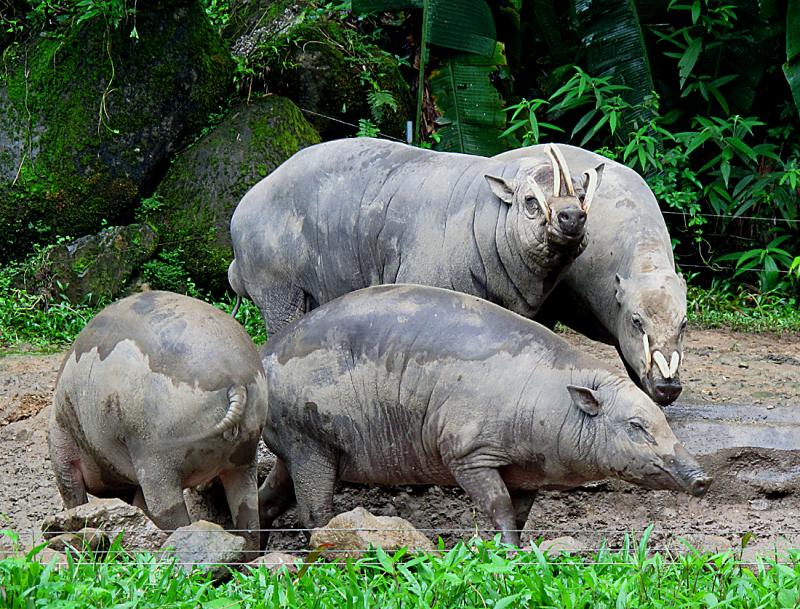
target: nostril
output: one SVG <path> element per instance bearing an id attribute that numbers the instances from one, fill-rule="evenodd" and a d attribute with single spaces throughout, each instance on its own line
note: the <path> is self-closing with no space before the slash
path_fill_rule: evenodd
<path id="1" fill-rule="evenodd" d="M 559 222 L 564 223 L 566 223 L 570 221 L 570 215 L 565 211 L 561 211 L 558 215 Z"/>
<path id="2" fill-rule="evenodd" d="M 707 477 L 703 477 L 697 479 L 693 481 L 690 487 L 690 491 L 692 495 L 697 496 L 701 496 L 706 493 L 711 482 L 711 479 Z"/>

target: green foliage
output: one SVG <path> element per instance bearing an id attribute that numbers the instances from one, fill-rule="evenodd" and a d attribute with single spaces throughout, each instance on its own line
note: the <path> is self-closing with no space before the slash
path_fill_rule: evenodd
<path id="1" fill-rule="evenodd" d="M 691 324 L 706 328 L 724 328 L 747 332 L 800 332 L 800 299 L 788 296 L 781 290 L 762 292 L 724 282 L 717 282 L 713 288 L 706 289 L 691 285 L 688 290 L 687 307 Z"/>
<path id="2" fill-rule="evenodd" d="M 46 349 L 58 348 L 71 343 L 86 324 L 109 302 L 103 299 L 95 303 L 90 293 L 81 303 L 71 304 L 62 292 L 64 287 L 57 283 L 33 293 L 26 291 L 22 286 L 27 275 L 43 266 L 42 261 L 48 254 L 48 248 L 38 248 L 25 262 L 8 264 L 0 268 L 0 353 L 28 346 Z M 178 248 L 161 252 L 157 258 L 144 264 L 142 277 L 154 289 L 162 289 L 181 293 L 204 300 L 229 313 L 236 299 L 228 295 L 220 299 L 199 291 L 182 264 L 182 253 Z M 251 301 L 244 299 L 236 319 L 242 324 L 256 343 L 266 342 L 265 328 L 259 310 Z"/>
<path id="3" fill-rule="evenodd" d="M 35 293 L 30 293 L 21 287 L 23 276 L 33 268 L 40 268 L 39 259 L 46 254 L 46 250 L 39 249 L 26 264 L 10 264 L 0 267 L 0 349 L 6 349 L 15 345 L 28 344 L 41 348 L 70 343 L 84 326 L 106 303 L 101 302 L 96 305 L 89 304 L 90 294 L 81 304 L 72 304 L 58 291 L 61 286 L 55 285 L 52 294 L 49 289 Z"/>
<path id="4" fill-rule="evenodd" d="M 608 607 L 725 607 L 731 609 L 755 607 L 795 608 L 800 588 L 800 569 L 797 552 L 791 552 L 788 562 L 763 557 L 751 565 L 742 563 L 734 552 L 711 554 L 690 550 L 676 555 L 649 551 L 646 535 L 638 544 L 627 540 L 619 551 L 603 550 L 589 557 L 573 555 L 546 556 L 537 547 L 511 555 L 496 542 L 469 541 L 437 555 L 410 555 L 404 548 L 392 554 L 376 548 L 360 559 L 338 564 L 318 562 L 293 577 L 285 569 L 273 574 L 265 567 L 234 571 L 228 583 L 215 584 L 198 569 L 189 573 L 149 553 L 126 554 L 118 548 L 101 558 L 85 554 L 70 554 L 69 564 L 63 568 L 38 563 L 34 558 L 41 547 L 22 557 L 0 560 L 0 588 L 6 608 L 19 609 L 42 606 L 151 607 L 222 609 L 281 607 L 305 608 L 378 607 L 389 609 L 412 607 L 470 608 L 555 607 L 563 608 Z"/>

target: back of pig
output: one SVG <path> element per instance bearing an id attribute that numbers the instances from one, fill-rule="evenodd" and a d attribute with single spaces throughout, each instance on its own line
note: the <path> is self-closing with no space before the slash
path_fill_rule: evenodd
<path id="1" fill-rule="evenodd" d="M 151 291 L 125 298 L 105 308 L 82 330 L 63 362 L 57 381 L 49 435 L 51 459 L 60 493 L 68 508 L 86 502 L 86 493 L 129 498 L 127 492 L 140 492 L 155 522 L 163 528 L 175 528 L 189 523 L 181 489 L 202 483 L 220 474 L 234 506 L 240 502 L 238 528 L 256 529 L 255 453 L 266 411 L 266 379 L 255 347 L 241 325 L 223 312 L 202 301 L 169 292 Z"/>
<path id="2" fill-rule="evenodd" d="M 554 409 L 554 420 L 559 420 L 557 410 L 569 407 L 569 400 L 548 399 L 548 394 L 561 396 L 575 369 L 605 370 L 603 364 L 574 350 L 562 339 L 540 325 L 474 296 L 421 285 L 376 286 L 354 292 L 311 312 L 270 340 L 261 353 L 271 390 L 264 436 L 268 446 L 285 461 L 294 462 L 306 452 L 334 452 L 338 455 L 338 478 L 346 481 L 381 484 L 455 484 L 449 469 L 442 463 L 441 440 L 446 429 L 459 428 L 454 436 L 465 441 L 492 425 L 497 442 L 512 445 L 523 409 L 532 420 L 535 407 Z M 549 434 L 551 430 L 536 428 L 533 433 Z"/>

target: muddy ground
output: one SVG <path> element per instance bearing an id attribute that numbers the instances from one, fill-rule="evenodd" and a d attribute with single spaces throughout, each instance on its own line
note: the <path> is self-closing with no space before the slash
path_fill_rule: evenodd
<path id="1" fill-rule="evenodd" d="M 656 546 L 679 547 L 681 538 L 710 550 L 737 544 L 746 531 L 755 534 L 750 546 L 760 551 L 800 546 L 800 496 L 742 496 L 717 486 L 701 501 L 666 491 L 644 491 L 623 483 L 603 484 L 588 489 L 566 493 L 544 492 L 533 506 L 524 539 L 569 536 L 585 547 L 596 547 L 604 540 L 616 546 L 626 531 L 641 531 L 649 524 L 655 524 L 653 539 Z M 61 502 L 53 482 L 46 445 L 47 416 L 55 379 L 63 354 L 17 354 L 0 357 L 0 526 L 17 531 L 26 545 L 31 545 L 38 534 L 38 525 L 44 517 L 61 509 Z M 681 403 L 760 404 L 767 408 L 800 405 L 800 334 L 746 334 L 720 330 L 692 330 L 687 338 L 683 371 L 684 390 Z M 336 508 L 341 512 L 361 504 L 377 515 L 399 515 L 433 537 L 440 533 L 447 544 L 489 526 L 469 501 L 458 489 L 400 487 L 392 489 L 345 487 L 336 496 Z M 285 549 L 303 547 L 305 538 L 297 531 L 273 533 L 270 547 Z M 567 339 L 610 361 L 619 361 L 615 351 L 568 332 Z M 292 511 L 275 524 L 290 529 L 297 527 Z"/>

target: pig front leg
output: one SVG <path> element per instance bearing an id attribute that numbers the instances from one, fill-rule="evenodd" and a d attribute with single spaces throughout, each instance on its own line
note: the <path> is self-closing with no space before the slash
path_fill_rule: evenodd
<path id="1" fill-rule="evenodd" d="M 456 467 L 451 470 L 458 484 L 472 499 L 485 514 L 489 516 L 495 528 L 501 531 L 502 542 L 518 546 L 520 545 L 520 535 L 517 528 L 514 505 L 508 490 L 497 468 L 491 467 Z"/>
<path id="2" fill-rule="evenodd" d="M 537 495 L 537 491 L 519 490 L 515 490 L 511 492 L 511 498 L 514 509 L 516 526 L 518 530 L 524 529 L 526 523 L 533 503 Z"/>
<path id="3" fill-rule="evenodd" d="M 288 464 L 294 486 L 298 509 L 298 516 L 304 528 L 309 529 L 325 526 L 333 516 L 333 495 L 337 478 L 337 460 L 333 452 L 327 449 L 309 444 L 306 438 L 306 444 L 300 443 L 295 443 L 304 454 L 296 455 L 297 459 L 290 459 Z"/>

